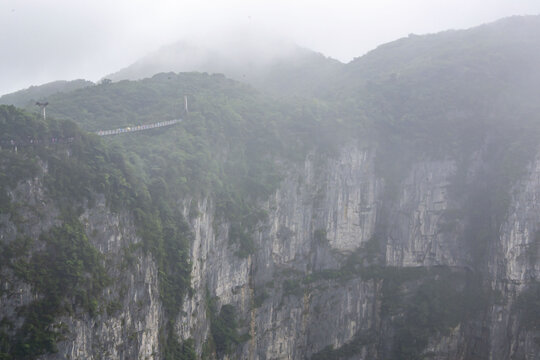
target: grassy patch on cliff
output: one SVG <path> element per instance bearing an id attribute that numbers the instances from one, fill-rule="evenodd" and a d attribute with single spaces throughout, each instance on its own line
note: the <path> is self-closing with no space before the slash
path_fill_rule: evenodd
<path id="1" fill-rule="evenodd" d="M 209 340 L 203 350 L 204 354 L 203 358 L 210 357 L 212 352 L 215 352 L 219 357 L 232 354 L 238 345 L 250 339 L 249 333 L 240 334 L 238 329 L 239 327 L 236 311 L 233 305 L 229 304 L 222 305 L 218 313 L 217 304 L 218 298 L 211 298 L 207 290 L 206 306 L 207 310 L 207 315 L 210 321 L 210 328 L 211 332 Z"/>
<path id="2" fill-rule="evenodd" d="M 197 356 L 195 350 L 195 346 L 193 338 L 190 338 L 182 342 L 178 341 L 177 337 L 173 330 L 172 324 L 170 324 L 165 338 L 160 341 L 164 344 L 162 352 L 162 356 L 163 360 L 196 360 Z"/>

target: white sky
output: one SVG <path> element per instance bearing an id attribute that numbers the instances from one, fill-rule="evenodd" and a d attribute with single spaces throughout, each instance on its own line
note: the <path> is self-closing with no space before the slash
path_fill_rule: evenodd
<path id="1" fill-rule="evenodd" d="M 180 40 L 209 44 L 222 42 L 226 35 L 240 31 L 268 34 L 289 39 L 301 45 L 345 62 L 363 54 L 379 45 L 413 33 L 418 34 L 470 27 L 511 15 L 540 14 L 540 0 L 333 0 L 329 1 L 307 0 L 224 0 L 218 1 L 200 0 L 0 0 L 0 94 L 55 80 L 83 78 L 95 81 L 130 64 L 147 53 L 167 44 Z"/>

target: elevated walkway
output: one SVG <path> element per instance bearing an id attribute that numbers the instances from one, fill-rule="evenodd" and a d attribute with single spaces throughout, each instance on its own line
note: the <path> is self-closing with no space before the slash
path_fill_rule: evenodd
<path id="1" fill-rule="evenodd" d="M 150 124 L 133 126 L 129 127 L 121 128 L 110 130 L 100 130 L 95 132 L 97 135 L 102 136 L 116 135 L 133 132 L 142 131 L 153 129 L 166 126 L 170 126 L 178 123 L 182 121 L 182 119 L 174 119 L 172 120 L 159 122 Z"/>

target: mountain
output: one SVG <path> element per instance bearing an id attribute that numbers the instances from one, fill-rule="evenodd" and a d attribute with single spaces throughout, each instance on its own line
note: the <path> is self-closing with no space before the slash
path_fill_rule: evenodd
<path id="1" fill-rule="evenodd" d="M 540 211 L 537 204 L 540 191 L 540 105 L 535 99 L 540 87 L 537 63 L 540 38 L 531 31 L 539 26 L 540 17 L 518 17 L 470 29 L 397 40 L 341 67 L 334 77 L 308 95 L 284 97 L 220 75 L 163 72 L 141 80 L 105 83 L 49 96 L 48 120 L 12 106 L 0 106 L 0 359 L 118 358 L 181 359 L 540 359 Z M 182 121 L 172 126 L 101 138 L 86 131 L 150 123 L 181 117 Z M 188 95 L 189 113 L 183 110 L 183 96 Z"/>
<path id="2" fill-rule="evenodd" d="M 320 54 L 284 41 L 253 38 L 248 35 L 237 36 L 234 41 L 223 43 L 218 46 L 198 46 L 183 42 L 172 44 L 146 56 L 133 64 L 115 73 L 105 76 L 113 81 L 142 79 L 163 72 L 203 72 L 224 74 L 229 78 L 250 84 L 259 89 L 268 91 L 281 96 L 310 93 L 330 80 L 343 65 L 338 61 L 324 56 Z"/>
<path id="3" fill-rule="evenodd" d="M 32 86 L 27 89 L 20 90 L 13 93 L 7 94 L 0 97 L 0 104 L 11 105 L 24 108 L 35 104 L 36 101 L 39 101 L 47 97 L 55 94 L 71 92 L 71 91 L 82 88 L 95 85 L 94 83 L 86 80 L 78 79 L 80 80 L 66 81 L 56 81 L 37 86 Z"/>
<path id="4" fill-rule="evenodd" d="M 416 102 L 420 99 L 437 110 L 444 106 L 462 109 L 466 107 L 497 106 L 513 101 L 523 106 L 534 107 L 537 102 L 534 94 L 538 89 L 540 73 L 536 65 L 540 59 L 540 21 L 538 16 L 508 18 L 467 30 L 450 31 L 424 36 L 413 35 L 382 46 L 348 64 L 331 89 L 340 96 L 352 94 L 359 100 L 367 98 L 386 98 L 391 107 L 392 116 L 397 120 L 401 114 L 414 111 L 408 104 Z M 493 113 L 498 113 L 505 109 L 494 109 Z M 448 103 L 448 101 L 459 101 L 459 103 Z"/>
<path id="5" fill-rule="evenodd" d="M 480 71 L 479 67 L 495 68 L 499 66 L 498 61 L 507 57 L 513 57 L 517 58 L 526 52 L 535 53 L 539 50 L 537 45 L 540 36 L 538 32 L 539 24 L 538 16 L 515 16 L 466 30 L 450 30 L 439 33 L 422 36 L 411 34 L 407 37 L 382 45 L 363 56 L 355 59 L 347 64 L 348 73 L 353 79 L 366 78 L 366 80 L 384 79 L 391 74 L 402 76 L 421 68 L 428 69 L 433 65 L 462 66 L 468 71 L 475 61 L 481 60 L 475 69 Z M 491 59 L 492 63 L 487 65 L 487 59 Z"/>

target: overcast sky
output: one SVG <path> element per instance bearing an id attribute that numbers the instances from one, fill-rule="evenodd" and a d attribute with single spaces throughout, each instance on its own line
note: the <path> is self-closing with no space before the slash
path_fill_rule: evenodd
<path id="1" fill-rule="evenodd" d="M 0 0 L 0 94 L 55 80 L 84 78 L 95 81 L 130 64 L 144 55 L 165 45 L 179 40 L 210 45 L 214 42 L 221 42 L 227 34 L 242 32 L 257 33 L 290 39 L 300 45 L 345 62 L 363 54 L 381 44 L 406 36 L 410 33 L 422 34 L 451 29 L 467 28 L 511 15 L 540 14 L 540 0 L 334 0 L 328 1 L 306 0 L 223 0 L 219 1 L 201 0 L 194 1 L 172 0 Z"/>

